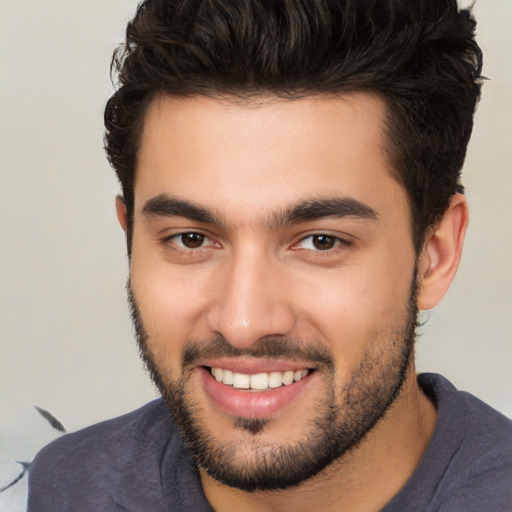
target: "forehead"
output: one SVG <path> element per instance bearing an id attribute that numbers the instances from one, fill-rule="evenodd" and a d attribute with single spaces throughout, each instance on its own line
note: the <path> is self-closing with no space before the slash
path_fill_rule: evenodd
<path id="1" fill-rule="evenodd" d="M 394 180 L 385 150 L 385 102 L 374 94 L 354 93 L 336 97 L 310 97 L 293 100 L 263 97 L 246 102 L 201 97 L 175 98 L 161 96 L 150 105 L 145 119 L 138 161 L 135 191 L 135 209 L 140 211 L 146 201 L 161 194 L 176 195 L 242 220 L 244 211 L 251 215 L 267 215 L 269 210 L 283 208 L 288 204 L 313 197 L 336 195 L 355 198 L 363 202 L 379 202 L 379 198 L 404 203 L 405 194 L 401 186 Z"/>

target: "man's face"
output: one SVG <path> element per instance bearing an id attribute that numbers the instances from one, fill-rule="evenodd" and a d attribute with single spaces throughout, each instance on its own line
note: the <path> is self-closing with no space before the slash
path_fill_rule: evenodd
<path id="1" fill-rule="evenodd" d="M 146 118 L 137 168 L 130 289 L 138 336 L 146 360 L 198 465 L 217 480 L 245 490 L 284 488 L 311 477 L 358 442 L 393 403 L 410 371 L 416 314 L 415 295 L 415 260 L 406 192 L 392 177 L 383 146 L 384 103 L 367 94 L 354 94 L 340 98 L 316 98 L 243 104 L 203 98 L 158 99 L 151 105 Z"/>

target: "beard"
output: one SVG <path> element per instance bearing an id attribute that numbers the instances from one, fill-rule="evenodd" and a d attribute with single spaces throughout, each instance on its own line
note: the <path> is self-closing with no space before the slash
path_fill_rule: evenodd
<path id="1" fill-rule="evenodd" d="M 159 390 L 173 418 L 191 458 L 195 465 L 223 484 L 248 492 L 286 489 L 295 486 L 316 475 L 359 444 L 385 414 L 399 395 L 414 356 L 415 331 L 418 317 L 417 298 L 417 272 L 416 267 L 410 286 L 409 300 L 399 320 L 378 333 L 375 341 L 381 341 L 379 350 L 365 353 L 360 363 L 350 374 L 344 385 L 336 385 L 334 378 L 336 368 L 333 355 L 327 348 L 317 343 L 305 343 L 301 340 L 278 337 L 261 338 L 253 349 L 241 349 L 231 346 L 221 335 L 209 341 L 190 341 L 184 349 L 181 364 L 181 377 L 175 378 L 168 369 L 161 370 L 150 349 L 151 339 L 146 330 L 129 280 L 127 285 L 128 297 L 140 353 L 151 378 Z M 202 357 L 251 357 L 311 361 L 322 375 L 326 390 L 322 399 L 314 403 L 315 415 L 308 423 L 301 439 L 283 444 L 264 440 L 261 434 L 271 427 L 272 418 L 232 417 L 232 427 L 251 436 L 251 441 L 243 446 L 250 445 L 251 455 L 247 458 L 240 457 L 241 444 L 235 440 L 220 441 L 208 425 L 208 415 L 196 402 L 190 389 L 193 364 Z"/>

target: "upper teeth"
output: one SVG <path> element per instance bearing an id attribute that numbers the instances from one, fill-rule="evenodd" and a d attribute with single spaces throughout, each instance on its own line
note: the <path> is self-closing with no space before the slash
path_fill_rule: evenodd
<path id="1" fill-rule="evenodd" d="M 211 372 L 217 381 L 234 387 L 238 389 L 247 389 L 264 390 L 270 388 L 276 388 L 299 381 L 309 373 L 308 369 L 293 371 L 262 373 L 252 375 L 233 372 L 229 370 L 220 368 L 211 368 Z"/>

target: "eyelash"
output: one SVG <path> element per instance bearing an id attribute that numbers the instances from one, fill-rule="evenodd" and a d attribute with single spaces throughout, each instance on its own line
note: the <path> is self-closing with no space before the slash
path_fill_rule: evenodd
<path id="1" fill-rule="evenodd" d="M 185 231 L 187 232 L 182 232 L 168 236 L 162 239 L 161 243 L 166 250 L 171 250 L 181 256 L 198 256 L 204 253 L 205 250 L 210 247 L 220 246 L 221 245 L 213 241 L 211 237 L 203 233 L 194 231 Z M 174 240 L 179 239 L 186 235 L 198 235 L 204 237 L 204 241 L 214 242 L 205 246 L 201 245 L 200 247 L 194 248 L 188 248 L 182 245 L 178 245 Z"/>
<path id="2" fill-rule="evenodd" d="M 326 233 L 320 233 L 314 233 L 304 237 L 297 243 L 292 247 L 292 249 L 305 242 L 310 240 L 312 245 L 315 237 L 319 238 L 324 237 L 333 241 L 334 245 L 332 248 L 328 248 L 324 250 L 307 248 L 307 249 L 302 248 L 298 248 L 294 250 L 299 250 L 310 251 L 319 255 L 331 255 L 338 252 L 338 251 L 346 249 L 352 245 L 351 241 L 341 238 L 337 236 Z"/>
<path id="3" fill-rule="evenodd" d="M 161 243 L 165 249 L 171 250 L 180 255 L 193 257 L 202 255 L 209 247 L 219 247 L 221 246 L 210 237 L 204 233 L 193 231 L 186 231 L 162 238 Z M 301 251 L 307 251 L 312 254 L 315 253 L 315 256 L 327 256 L 335 254 L 352 246 L 352 242 L 331 234 L 319 232 L 308 235 L 303 237 L 291 247 L 292 250 Z M 196 248 L 189 248 L 172 241 L 179 239 L 186 235 L 197 235 L 204 237 L 202 242 L 211 241 L 209 245 L 202 245 Z M 334 244 L 332 248 L 328 248 L 324 250 L 308 248 L 297 247 L 310 239 L 312 245 L 315 236 L 319 238 L 324 237 L 331 240 Z"/>

